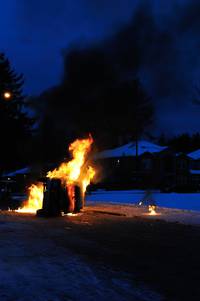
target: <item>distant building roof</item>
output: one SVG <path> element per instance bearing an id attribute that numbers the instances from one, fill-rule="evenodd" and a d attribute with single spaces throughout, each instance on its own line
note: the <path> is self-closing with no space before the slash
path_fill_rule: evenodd
<path id="1" fill-rule="evenodd" d="M 200 170 L 190 170 L 190 173 L 193 174 L 200 175 Z"/>
<path id="2" fill-rule="evenodd" d="M 188 155 L 182 152 L 178 152 L 180 153 L 176 153 L 176 157 L 182 156 L 187 157 L 188 157 Z"/>
<path id="3" fill-rule="evenodd" d="M 17 170 L 12 172 L 2 174 L 4 175 L 2 176 L 6 176 L 10 177 L 15 176 L 19 174 L 26 174 L 30 173 L 30 167 L 25 167 L 25 168 Z"/>
<path id="4" fill-rule="evenodd" d="M 195 160 L 199 160 L 200 158 L 200 149 L 197 150 L 188 154 L 189 157 Z"/>
<path id="5" fill-rule="evenodd" d="M 131 156 L 136 156 L 136 144 L 134 141 L 123 146 L 108 150 L 103 151 L 95 155 L 95 159 L 112 158 L 116 157 Z M 138 144 L 138 155 L 141 155 L 147 152 L 152 153 L 157 153 L 167 149 L 167 147 L 163 147 L 147 141 L 139 141 Z"/>

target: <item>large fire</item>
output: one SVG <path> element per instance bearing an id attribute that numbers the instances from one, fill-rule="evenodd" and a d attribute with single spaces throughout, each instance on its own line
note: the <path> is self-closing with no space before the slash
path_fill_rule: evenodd
<path id="1" fill-rule="evenodd" d="M 87 154 L 89 153 L 93 140 L 91 136 L 88 137 L 90 138 L 84 139 L 78 139 L 71 143 L 69 147 L 69 151 L 72 155 L 72 160 L 68 162 L 64 162 L 56 169 L 47 173 L 47 177 L 52 178 L 50 179 L 54 178 L 61 179 L 63 183 L 67 185 L 74 184 L 77 182 L 82 185 L 83 191 L 84 192 L 91 179 L 93 178 L 95 173 L 93 168 L 92 167 L 88 167 L 86 171 L 84 171 L 84 166 Z M 84 183 L 87 183 L 86 188 L 84 184 Z"/>
<path id="2" fill-rule="evenodd" d="M 70 208 L 72 212 L 74 208 L 74 195 L 75 193 L 74 188 L 77 184 L 81 189 L 82 194 L 84 197 L 87 186 L 89 185 L 95 174 L 93 167 L 86 165 L 87 154 L 90 152 L 92 143 L 93 143 L 93 139 L 90 135 L 87 139 L 78 139 L 71 143 L 69 147 L 69 151 L 73 158 L 69 161 L 64 162 L 57 168 L 47 173 L 47 177 L 51 179 L 60 179 L 63 185 L 67 187 L 67 190 L 70 202 Z M 29 197 L 23 208 L 17 211 L 24 212 L 36 212 L 37 210 L 42 208 L 43 194 L 44 189 L 42 184 L 35 185 L 31 185 L 29 189 Z"/>
<path id="3" fill-rule="evenodd" d="M 67 162 L 63 162 L 58 168 L 52 171 L 48 172 L 47 177 L 52 178 L 60 179 L 67 188 L 68 194 L 70 201 L 70 208 L 72 212 L 74 208 L 74 185 L 77 184 L 80 186 L 83 196 L 84 196 L 86 189 L 90 182 L 93 178 L 95 174 L 94 169 L 90 166 L 85 166 L 86 161 L 86 157 L 90 150 L 91 150 L 91 146 L 93 142 L 93 138 L 90 136 L 86 139 L 78 139 L 71 143 L 69 147 L 69 151 L 72 156 L 72 160 Z"/>

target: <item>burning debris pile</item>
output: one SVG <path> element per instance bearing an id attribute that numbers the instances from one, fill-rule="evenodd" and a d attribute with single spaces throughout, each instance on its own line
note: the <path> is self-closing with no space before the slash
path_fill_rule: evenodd
<path id="1" fill-rule="evenodd" d="M 93 167 L 89 166 L 87 162 L 87 156 L 91 149 L 91 146 L 93 142 L 93 138 L 90 136 L 86 139 L 78 139 L 69 145 L 69 151 L 72 156 L 72 160 L 64 162 L 56 169 L 47 173 L 47 177 L 45 183 L 39 183 L 36 185 L 33 184 L 29 189 L 29 197 L 23 208 L 16 210 L 19 212 L 37 212 L 38 215 L 51 216 L 56 216 L 63 213 L 66 214 L 80 212 L 84 205 L 84 199 L 87 186 L 89 185 L 95 174 Z"/>
<path id="2" fill-rule="evenodd" d="M 158 215 L 157 211 L 156 213 L 157 206 L 155 201 L 153 197 L 153 195 L 151 191 L 147 190 L 144 195 L 143 199 L 138 203 L 139 206 L 148 208 L 148 215 Z"/>

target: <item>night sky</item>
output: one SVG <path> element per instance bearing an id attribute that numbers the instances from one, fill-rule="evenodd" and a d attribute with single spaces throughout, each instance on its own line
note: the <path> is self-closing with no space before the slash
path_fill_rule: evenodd
<path id="1" fill-rule="evenodd" d="M 6 53 L 16 70 L 23 73 L 25 77 L 25 94 L 30 95 L 36 95 L 53 86 L 59 84 L 63 70 L 63 54 L 74 45 L 87 45 L 99 42 L 112 36 L 134 19 L 134 15 L 141 6 L 143 10 L 150 10 L 159 33 L 153 41 L 145 36 L 142 48 L 147 50 L 141 56 L 142 63 L 139 69 L 139 74 L 148 92 L 152 97 L 156 106 L 157 129 L 170 133 L 175 133 L 187 131 L 195 132 L 200 130 L 200 108 L 192 104 L 192 99 L 196 98 L 195 91 L 195 86 L 200 84 L 200 58 L 199 54 L 200 42 L 200 5 L 199 1 L 190 0 L 186 1 L 176 0 L 166 1 L 152 0 L 146 1 L 120 0 L 23 0 L 3 0 L 1 4 L 0 17 L 0 37 L 1 43 L 0 50 Z M 163 41 L 162 34 L 168 35 Z"/>

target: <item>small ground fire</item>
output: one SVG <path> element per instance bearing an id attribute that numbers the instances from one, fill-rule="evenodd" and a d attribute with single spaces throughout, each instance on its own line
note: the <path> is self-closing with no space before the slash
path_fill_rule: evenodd
<path id="1" fill-rule="evenodd" d="M 35 213 L 37 209 L 42 208 L 43 197 L 44 189 L 43 183 L 39 183 L 35 184 L 32 184 L 28 189 L 29 191 L 28 200 L 24 202 L 24 204 L 23 208 L 20 208 L 16 210 L 17 212 L 28 213 Z"/>
<path id="2" fill-rule="evenodd" d="M 70 212 L 74 212 L 75 206 L 75 199 L 76 187 L 80 187 L 81 197 L 84 200 L 86 189 L 90 182 L 94 178 L 95 172 L 93 167 L 88 165 L 87 161 L 87 156 L 91 149 L 91 146 L 93 142 L 93 138 L 90 134 L 89 137 L 85 139 L 78 139 L 71 143 L 69 147 L 69 151 L 73 158 L 70 161 L 64 162 L 57 168 L 47 173 L 47 178 L 51 180 L 55 179 L 60 180 L 68 195 Z M 44 195 L 44 187 L 43 183 L 38 183 L 36 184 L 32 184 L 29 189 L 29 196 L 27 202 L 25 202 L 23 208 L 16 210 L 19 212 L 35 212 L 42 208 L 43 201 Z"/>
<path id="3" fill-rule="evenodd" d="M 154 205 L 150 205 L 148 206 L 149 214 L 150 215 L 157 215 L 156 210 L 156 206 Z"/>

